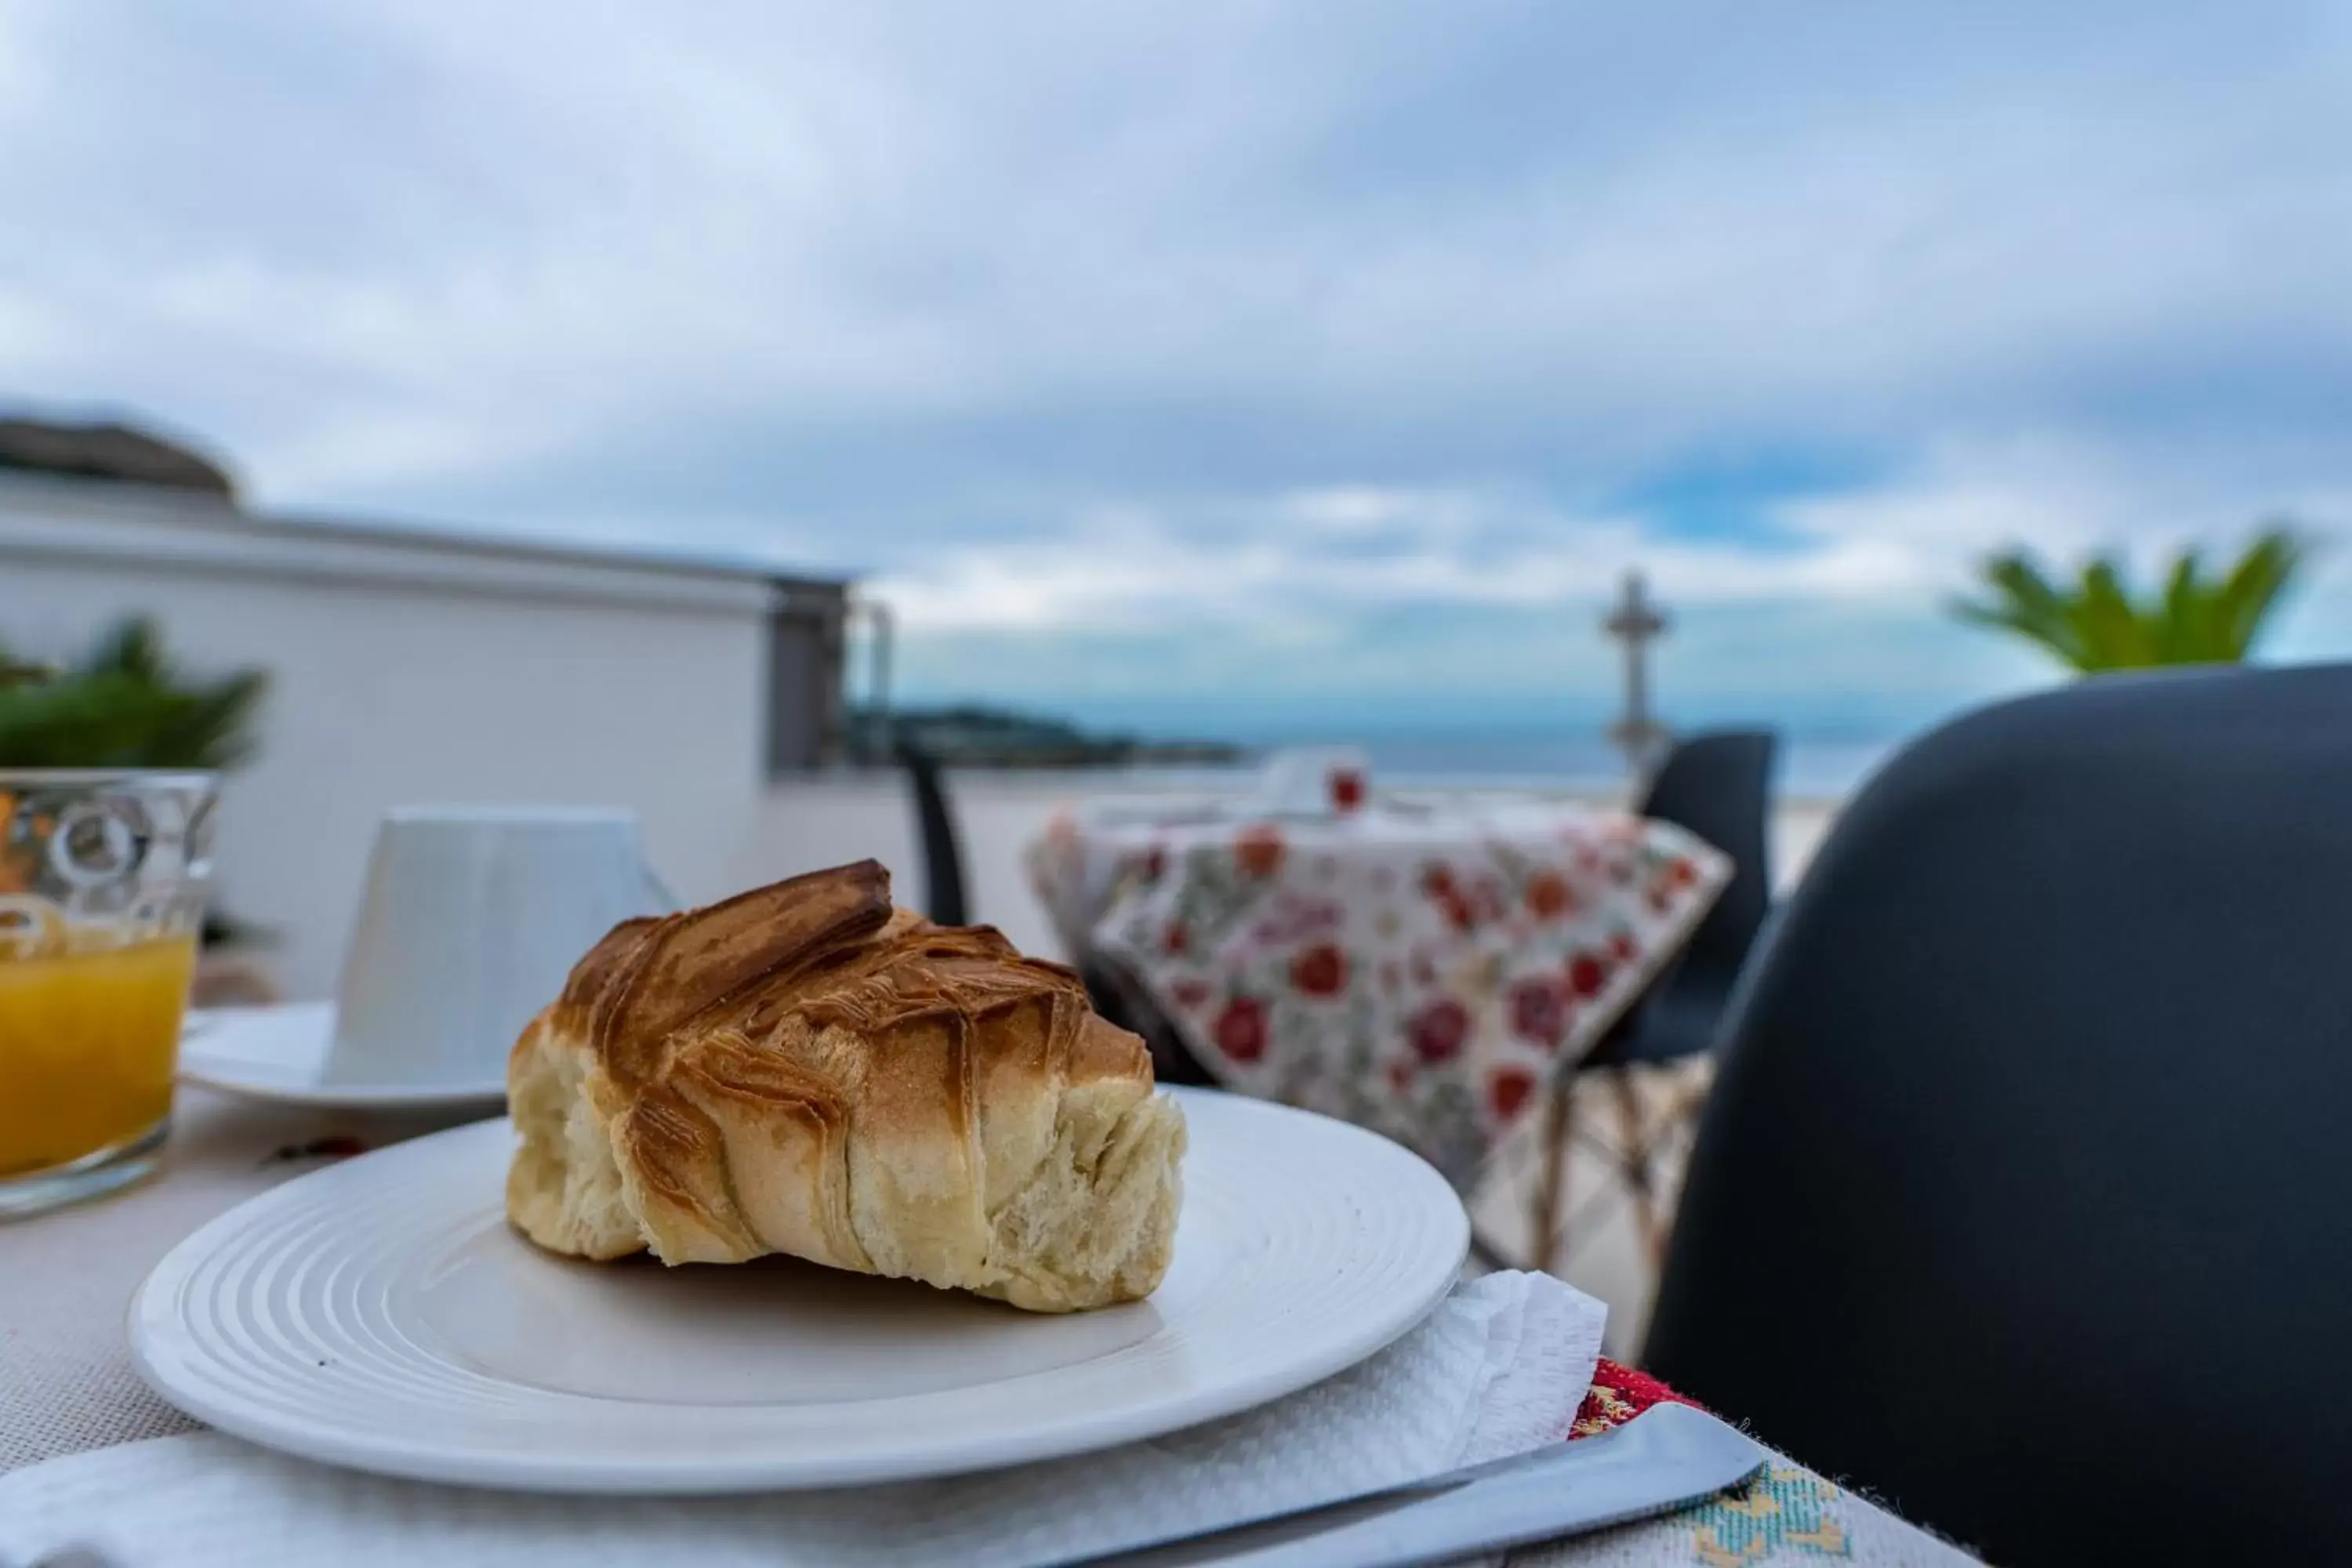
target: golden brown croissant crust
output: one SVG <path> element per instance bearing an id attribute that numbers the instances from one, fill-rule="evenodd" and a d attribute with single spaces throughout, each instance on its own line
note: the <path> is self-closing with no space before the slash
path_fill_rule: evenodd
<path id="1" fill-rule="evenodd" d="M 523 1141 L 509 1176 L 509 1214 L 530 1238 L 554 1250 L 603 1258 L 649 1247 L 666 1262 L 736 1261 L 776 1250 L 838 1267 L 980 1290 L 1035 1310 L 1060 1310 L 1139 1298 L 1156 1287 L 1168 1264 L 1179 1199 L 1181 1113 L 1154 1089 L 1143 1043 L 1095 1016 L 1077 976 L 1062 966 L 1023 957 L 992 928 L 942 928 L 891 905 L 887 872 L 868 861 L 782 881 L 699 910 L 620 924 L 575 966 L 561 995 L 526 1029 L 509 1058 L 510 1105 Z"/>

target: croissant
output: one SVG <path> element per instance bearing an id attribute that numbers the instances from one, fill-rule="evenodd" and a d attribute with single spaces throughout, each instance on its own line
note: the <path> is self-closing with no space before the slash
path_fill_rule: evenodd
<path id="1" fill-rule="evenodd" d="M 559 996 L 527 1026 L 509 1057 L 509 1110 L 521 1139 L 506 1184 L 509 1218 L 531 1241 L 554 1252 L 603 1260 L 648 1249 L 665 1263 L 735 1262 L 776 1251 L 833 1267 L 970 1289 L 1036 1312 L 1082 1310 L 1144 1297 L 1158 1286 L 1171 1261 L 1185 1133 L 1181 1110 L 1155 1087 L 1141 1040 L 1096 1016 L 1075 973 L 1021 955 L 992 928 L 942 928 L 891 904 L 887 871 L 871 860 L 789 879 L 698 910 L 622 922 L 576 964 Z"/>

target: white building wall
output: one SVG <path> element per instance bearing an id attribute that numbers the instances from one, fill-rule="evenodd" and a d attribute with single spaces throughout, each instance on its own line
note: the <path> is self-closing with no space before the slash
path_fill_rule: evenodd
<path id="1" fill-rule="evenodd" d="M 0 491 L 0 633 L 18 653 L 48 658 L 79 651 L 110 619 L 134 611 L 156 616 L 174 654 L 194 670 L 257 664 L 272 674 L 257 761 L 229 778 L 216 864 L 223 905 L 280 935 L 269 962 L 294 997 L 331 992 L 377 819 L 394 805 L 447 803 L 617 805 L 637 810 L 656 868 L 688 900 L 717 897 L 761 879 L 766 868 L 749 862 L 762 787 L 766 583 L 740 573 L 628 566 L 231 522 L 202 500 L 82 504 L 68 486 L 11 486 Z"/>

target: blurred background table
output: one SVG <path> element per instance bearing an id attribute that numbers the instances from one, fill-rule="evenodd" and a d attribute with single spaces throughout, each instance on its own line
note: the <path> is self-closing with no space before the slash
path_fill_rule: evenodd
<path id="1" fill-rule="evenodd" d="M 1534 803 L 1413 807 L 1376 799 L 1358 811 L 1266 818 L 1213 809 L 1143 816 L 1074 808 L 1059 813 L 1030 851 L 1031 877 L 1070 952 L 1113 1011 L 1140 1018 L 1162 1071 L 1341 1117 L 1407 1144 L 1466 1189 L 1507 1131 L 1541 1098 L 1539 1091 L 1588 1053 L 1674 960 L 1731 875 L 1729 860 L 1693 834 L 1668 823 L 1577 805 Z"/>

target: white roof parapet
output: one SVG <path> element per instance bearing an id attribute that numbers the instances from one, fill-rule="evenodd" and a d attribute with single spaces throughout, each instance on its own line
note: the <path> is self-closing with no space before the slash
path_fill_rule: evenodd
<path id="1" fill-rule="evenodd" d="M 202 574 L 396 585 L 498 596 L 611 601 L 755 613 L 775 608 L 797 588 L 839 589 L 840 580 L 814 578 L 761 560 L 614 547 L 610 549 L 426 529 L 256 515 L 209 494 L 107 481 L 0 471 L 0 561 L 126 562 Z"/>

